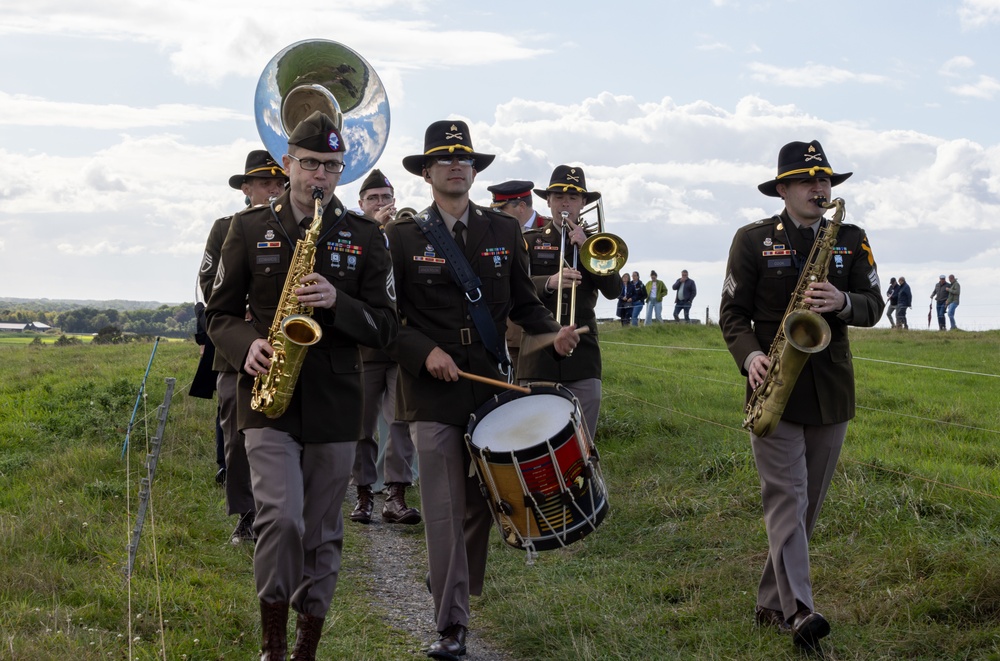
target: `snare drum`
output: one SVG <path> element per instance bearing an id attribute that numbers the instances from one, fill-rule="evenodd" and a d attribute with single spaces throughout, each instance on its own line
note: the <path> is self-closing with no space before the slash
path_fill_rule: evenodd
<path id="1" fill-rule="evenodd" d="M 579 402 L 563 385 L 532 385 L 531 394 L 508 390 L 488 401 L 471 417 L 466 440 L 483 493 L 490 502 L 492 514 L 506 543 L 516 548 L 534 552 L 566 546 L 596 529 L 608 511 L 607 494 L 595 446 L 589 436 Z"/>

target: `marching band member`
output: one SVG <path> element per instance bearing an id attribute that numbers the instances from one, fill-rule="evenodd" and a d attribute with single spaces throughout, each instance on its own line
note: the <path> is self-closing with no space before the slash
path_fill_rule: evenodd
<path id="1" fill-rule="evenodd" d="M 850 420 L 855 414 L 854 378 L 847 325 L 871 327 L 881 318 L 884 306 L 875 262 L 864 229 L 843 223 L 832 249 L 828 280 L 808 284 L 804 304 L 827 320 L 832 334 L 828 348 L 811 355 L 795 383 L 781 421 L 765 438 L 751 433 L 751 443 L 760 480 L 769 551 L 757 592 L 756 624 L 792 632 L 795 644 L 812 649 L 831 630 L 828 621 L 814 609 L 809 567 L 809 541 L 833 475 Z M 819 141 L 787 143 L 779 152 L 777 177 L 757 186 L 765 195 L 784 199 L 782 214 L 746 225 L 736 232 L 730 251 L 720 310 L 720 326 L 731 353 L 742 373 L 748 376 L 747 396 L 763 381 L 772 358 L 767 353 L 779 329 L 825 212 L 816 199 L 830 200 L 831 188 L 845 181 L 853 173 L 835 174 Z"/>
<path id="2" fill-rule="evenodd" d="M 568 213 L 567 219 L 565 255 L 569 256 L 587 240 L 586 232 L 578 225 L 580 209 L 602 197 L 599 192 L 587 190 L 584 170 L 579 167 L 560 165 L 553 170 L 547 189 L 535 189 L 535 194 L 547 201 L 552 218 L 545 226 L 525 233 L 529 251 L 532 279 L 539 297 L 560 321 L 567 320 L 576 327 L 589 329 L 581 336 L 579 346 L 567 360 L 555 360 L 548 352 L 522 350 L 517 370 L 520 382 L 547 381 L 560 383 L 570 390 L 579 400 L 591 437 L 595 438 L 600 408 L 602 364 L 595 310 L 599 294 L 610 300 L 617 300 L 621 292 L 620 274 L 614 272 L 604 275 L 596 275 L 571 263 L 562 265 L 562 310 L 555 310 L 558 300 L 560 243 L 563 229 L 562 211 Z M 569 319 L 573 284 L 576 284 L 576 318 Z"/>
<path id="3" fill-rule="evenodd" d="M 519 224 L 510 216 L 477 206 L 468 197 L 476 175 L 490 165 L 495 156 L 475 152 L 466 122 L 447 120 L 434 122 L 426 129 L 424 152 L 403 158 L 404 168 L 430 185 L 433 203 L 414 218 L 398 219 L 387 226 L 402 323 L 399 336 L 388 352 L 399 362 L 402 400 L 397 399 L 397 417 L 407 420 L 417 449 L 429 566 L 429 586 L 434 598 L 436 626 L 440 636 L 427 650 L 430 658 L 456 660 L 466 652 L 470 594 L 482 594 L 491 519 L 488 502 L 482 495 L 475 477 L 470 477 L 470 457 L 464 438 L 470 415 L 498 391 L 497 387 L 460 379 L 459 370 L 495 378 L 501 376 L 501 364 L 507 360 L 502 338 L 508 317 L 531 333 L 558 332 L 550 352 L 569 355 L 579 340 L 572 327 L 561 328 L 534 294 Z M 461 286 L 457 274 L 472 274 L 480 286 Z"/>
<path id="4" fill-rule="evenodd" d="M 362 381 L 359 345 L 385 347 L 397 333 L 391 266 L 384 236 L 375 222 L 346 210 L 334 192 L 344 167 L 344 143 L 332 120 L 317 110 L 291 132 L 282 162 L 290 180 L 288 190 L 269 205 L 250 208 L 235 216 L 222 249 L 221 260 L 207 312 L 210 336 L 227 362 L 242 367 L 238 382 L 238 426 L 244 432 L 256 506 L 254 573 L 262 620 L 262 660 L 284 659 L 287 651 L 286 632 L 289 605 L 297 614 L 294 659 L 313 659 L 337 582 L 343 544 L 342 506 L 361 429 Z M 268 373 L 275 350 L 267 340 L 293 260 L 294 247 L 314 221 L 314 191 L 322 191 L 322 230 L 317 240 L 314 272 L 303 275 L 293 290 L 300 306 L 310 306 L 323 334 L 318 342 L 307 350 L 288 410 L 273 420 L 250 407 L 254 377 Z M 250 324 L 244 319 L 249 306 Z"/>

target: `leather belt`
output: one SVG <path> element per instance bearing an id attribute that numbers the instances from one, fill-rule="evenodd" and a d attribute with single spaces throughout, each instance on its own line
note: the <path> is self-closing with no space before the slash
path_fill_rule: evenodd
<path id="1" fill-rule="evenodd" d="M 459 344 L 466 346 L 481 341 L 480 333 L 474 328 L 463 328 L 459 329 L 420 329 L 418 330 L 430 339 L 440 344 Z"/>

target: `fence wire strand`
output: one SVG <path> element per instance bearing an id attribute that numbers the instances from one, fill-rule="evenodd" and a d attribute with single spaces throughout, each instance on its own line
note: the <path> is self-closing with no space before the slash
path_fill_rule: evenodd
<path id="1" fill-rule="evenodd" d="M 995 500 L 1000 500 L 999 495 L 970 488 L 903 471 L 848 458 L 842 456 L 841 461 L 883 472 L 890 473 L 937 486 L 973 494 Z M 694 415 L 682 410 L 638 397 L 627 391 L 613 394 L 614 396 L 632 400 L 640 404 L 666 411 L 673 414 L 742 434 L 748 434 L 743 428 Z M 1000 430 L 980 427 L 871 407 L 856 405 L 857 409 L 899 417 L 904 417 L 931 423 L 993 434 L 1000 434 Z M 646 364 L 641 365 L 611 357 L 609 362 L 653 372 L 668 374 L 681 374 L 686 378 L 724 384 L 730 384 L 743 390 L 746 386 L 742 379 L 738 382 L 701 376 L 679 371 L 661 368 Z M 894 361 L 890 361 L 854 356 L 854 360 L 896 365 L 910 368 L 942 371 L 966 375 L 1000 379 L 1000 374 L 983 373 Z M 608 341 L 602 340 L 601 345 L 614 345 L 684 351 L 703 351 L 729 354 L 727 349 L 704 348 Z M 606 353 L 603 360 L 609 360 Z"/>

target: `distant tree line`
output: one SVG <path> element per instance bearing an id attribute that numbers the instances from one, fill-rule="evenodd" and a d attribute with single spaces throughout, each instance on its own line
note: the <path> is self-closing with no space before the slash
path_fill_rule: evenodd
<path id="1" fill-rule="evenodd" d="M 98 333 L 113 337 L 117 333 L 170 337 L 189 337 L 194 335 L 197 325 L 193 303 L 170 305 L 163 304 L 153 309 L 134 309 L 123 310 L 111 307 L 104 308 L 85 306 L 62 310 L 40 310 L 38 301 L 30 305 L 13 304 L 9 302 L 0 302 L 0 322 L 13 323 L 24 323 L 38 321 L 54 327 L 63 333 Z"/>

